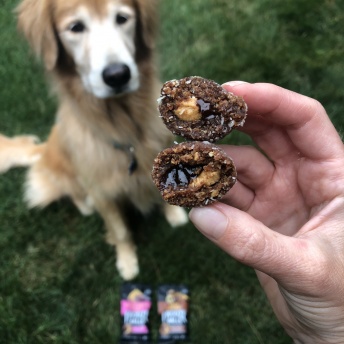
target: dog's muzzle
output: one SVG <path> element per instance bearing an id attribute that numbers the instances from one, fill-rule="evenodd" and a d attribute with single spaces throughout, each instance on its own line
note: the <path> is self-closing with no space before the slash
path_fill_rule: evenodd
<path id="1" fill-rule="evenodd" d="M 129 67 L 125 64 L 115 63 L 117 64 L 112 64 L 105 68 L 103 71 L 102 75 L 104 83 L 115 90 L 119 90 L 126 86 L 130 80 L 131 76 L 131 73 Z"/>

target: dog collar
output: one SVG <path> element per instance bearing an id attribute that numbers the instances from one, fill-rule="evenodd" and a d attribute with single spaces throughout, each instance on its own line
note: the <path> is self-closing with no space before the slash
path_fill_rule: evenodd
<path id="1" fill-rule="evenodd" d="M 132 175 L 134 173 L 138 166 L 137 160 L 135 154 L 135 150 L 133 146 L 129 144 L 123 144 L 113 140 L 112 143 L 112 145 L 115 149 L 123 151 L 128 157 L 129 161 L 129 164 L 128 169 L 129 175 Z"/>

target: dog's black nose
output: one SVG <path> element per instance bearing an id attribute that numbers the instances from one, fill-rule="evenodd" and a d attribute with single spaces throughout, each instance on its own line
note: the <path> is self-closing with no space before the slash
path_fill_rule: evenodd
<path id="1" fill-rule="evenodd" d="M 115 63 L 117 64 L 112 64 L 105 68 L 102 74 L 103 79 L 105 83 L 109 86 L 113 88 L 118 88 L 122 87 L 128 83 L 131 77 L 131 73 L 129 68 L 127 65 L 123 64 Z"/>

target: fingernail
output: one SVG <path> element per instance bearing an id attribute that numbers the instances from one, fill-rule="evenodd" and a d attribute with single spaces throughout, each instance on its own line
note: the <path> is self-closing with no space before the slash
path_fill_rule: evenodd
<path id="1" fill-rule="evenodd" d="M 222 237 L 226 230 L 228 223 L 228 218 L 220 211 L 213 207 L 206 207 L 204 208 L 194 208 L 190 211 L 189 215 L 190 219 L 199 230 L 206 236 L 213 240 L 217 240 Z"/>
<path id="2" fill-rule="evenodd" d="M 244 81 L 230 81 L 225 83 L 221 86 L 225 86 L 227 85 L 233 87 L 243 84 L 244 84 L 248 83 Z"/>

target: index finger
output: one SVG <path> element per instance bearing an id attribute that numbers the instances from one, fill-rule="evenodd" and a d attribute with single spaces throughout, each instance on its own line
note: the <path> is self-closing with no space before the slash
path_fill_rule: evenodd
<path id="1" fill-rule="evenodd" d="M 339 135 L 322 105 L 317 101 L 313 99 L 272 84 L 262 83 L 251 84 L 249 83 L 243 83 L 235 84 L 227 83 L 222 86 L 227 90 L 235 94 L 243 97 L 248 106 L 248 116 L 252 117 L 252 121 L 257 124 L 255 127 L 251 125 L 247 128 L 243 127 L 242 132 L 248 132 L 252 137 L 256 134 L 261 134 L 262 126 L 266 129 L 266 124 L 277 125 L 286 132 L 295 146 L 303 156 L 313 159 L 325 159 L 343 156 L 343 144 Z M 259 118 L 263 118 L 263 125 L 259 125 Z"/>

